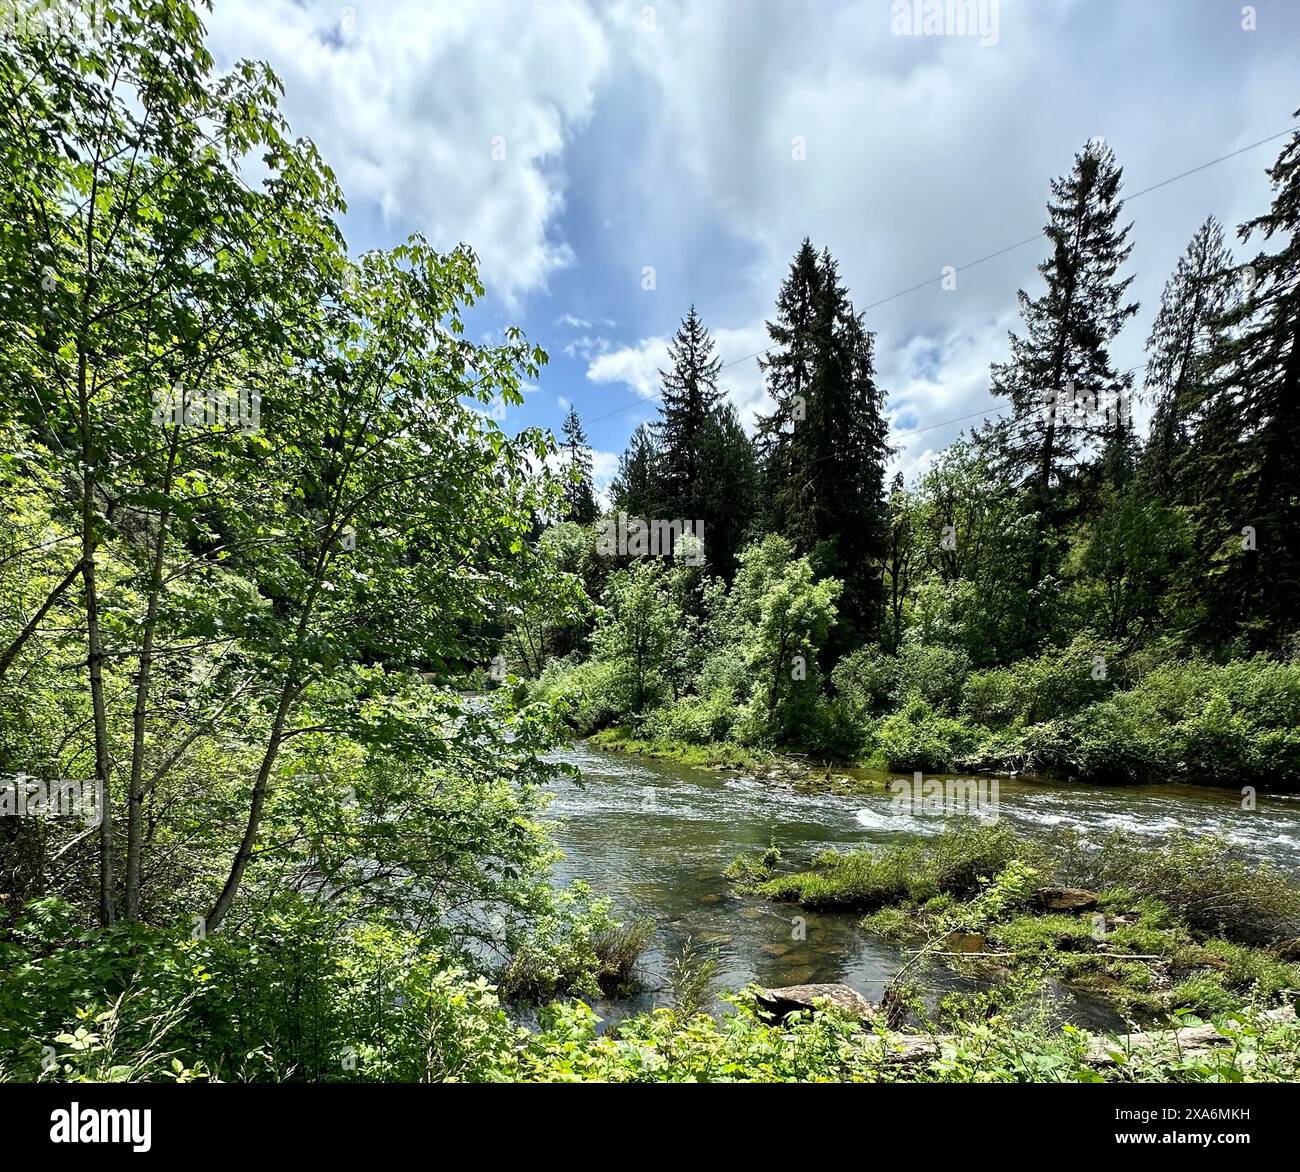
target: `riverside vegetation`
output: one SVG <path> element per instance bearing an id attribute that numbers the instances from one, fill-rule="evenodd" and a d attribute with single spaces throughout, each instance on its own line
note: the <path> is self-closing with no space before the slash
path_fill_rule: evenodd
<path id="1" fill-rule="evenodd" d="M 0 1078 L 15 1080 L 1183 1080 L 1297 1077 L 1300 1028 L 1267 1013 L 1294 987 L 1294 889 L 1213 845 L 1190 844 L 1145 865 L 1136 849 L 1058 854 L 985 830 L 779 873 L 780 852 L 736 865 L 737 881 L 771 898 L 840 902 L 906 943 L 976 934 L 1015 960 L 988 991 L 927 1002 L 896 986 L 889 1019 L 937 1038 L 925 1060 L 899 1063 L 886 1020 L 867 1030 L 827 1009 L 774 1023 L 742 989 L 724 1019 L 707 1014 L 708 958 L 683 955 L 667 1006 L 599 1034 L 589 1000 L 628 987 L 651 926 L 618 918 L 598 890 L 555 884 L 547 798 L 565 768 L 547 755 L 572 730 L 617 729 L 747 767 L 780 750 L 907 767 L 1054 769 L 1097 781 L 1178 778 L 1265 787 L 1294 785 L 1298 774 L 1296 383 L 1298 138 L 1276 163 L 1272 210 L 1246 227 L 1275 242 L 1244 283 L 1212 220 L 1196 238 L 1156 318 L 1146 382 L 1157 412 L 1144 446 L 1122 415 L 1041 417 L 1039 391 L 1071 385 L 1082 397 L 1129 389 L 1105 349 L 1125 318 L 1119 165 L 1091 146 L 1053 186 L 1045 294 L 1021 297 L 1027 325 L 992 378 L 1014 412 L 943 454 L 916 487 L 885 487 L 888 435 L 867 332 L 828 254 L 803 245 L 780 296 L 765 370 L 776 409 L 751 441 L 722 399 L 709 335 L 693 310 L 674 344 L 660 425 L 636 432 L 613 490 L 615 512 L 704 521 L 705 554 L 615 566 L 598 552 L 600 515 L 580 422 L 507 436 L 490 408 L 517 404 L 547 357 L 513 328 L 495 346 L 468 341 L 465 312 L 483 292 L 469 247 L 439 253 L 420 238 L 353 259 L 337 227 L 344 196 L 313 144 L 293 137 L 279 110 L 279 80 L 256 62 L 219 75 L 204 44 L 203 4 L 111 0 L 96 36 L 19 26 L 0 39 L 0 432 L 0 775 Z M 1058 1020 L 1047 992 L 1049 978 L 1112 980 L 1135 1010 L 1213 1013 L 1222 1047 L 1119 1049 L 1100 1067 L 1086 1032 Z M 1083 937 L 1084 915 L 1032 915 L 1038 885 L 1092 881 L 1104 938 Z M 84 818 L 51 817 L 40 787 L 76 778 Z M 519 1025 L 519 1002 L 539 1004 L 536 1027 Z"/>

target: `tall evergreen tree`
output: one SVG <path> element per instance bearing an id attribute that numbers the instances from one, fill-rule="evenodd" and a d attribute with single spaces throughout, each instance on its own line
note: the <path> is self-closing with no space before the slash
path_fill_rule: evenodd
<path id="1" fill-rule="evenodd" d="M 653 430 L 643 422 L 634 430 L 619 461 L 619 469 L 610 486 L 610 494 L 615 510 L 625 512 L 631 516 L 648 517 L 660 515 L 659 504 L 660 497 L 657 471 L 659 460 L 658 444 Z"/>
<path id="2" fill-rule="evenodd" d="M 888 525 L 884 481 L 889 453 L 882 395 L 874 380 L 873 336 L 853 308 L 829 250 L 817 255 L 806 238 L 797 252 L 778 298 L 776 320 L 767 324 L 774 345 L 761 364 L 775 408 L 759 425 L 759 439 L 765 458 L 771 525 L 790 539 L 799 553 L 815 553 L 818 570 L 845 581 L 838 643 L 877 630 L 882 590 L 879 567 L 886 551 Z"/>
<path id="3" fill-rule="evenodd" d="M 569 476 L 564 488 L 564 519 L 581 524 L 589 524 L 595 520 L 599 512 L 595 496 L 591 454 L 576 408 L 571 405 L 563 426 L 563 441 L 562 448 L 567 472 Z"/>
<path id="4" fill-rule="evenodd" d="M 707 557 L 713 572 L 728 580 L 734 575 L 740 550 L 756 514 L 759 490 L 759 476 L 754 447 L 744 430 L 733 404 L 725 401 L 714 407 L 707 421 L 700 449 L 702 463 L 701 492 L 705 503 L 700 516 L 704 519 Z"/>
<path id="5" fill-rule="evenodd" d="M 1273 250 L 1257 254 L 1247 266 L 1244 298 L 1222 318 L 1223 331 L 1209 360 L 1214 372 L 1210 392 L 1197 420 L 1188 473 L 1207 487 L 1194 512 L 1194 527 L 1200 559 L 1196 568 L 1203 629 L 1217 639 L 1230 632 L 1254 647 L 1277 646 L 1298 629 L 1296 598 L 1300 596 L 1300 133 L 1287 142 L 1269 174 L 1275 195 L 1269 211 L 1238 228 L 1243 242 L 1257 236 L 1277 242 Z"/>
<path id="6" fill-rule="evenodd" d="M 714 411 L 724 396 L 716 384 L 722 361 L 715 354 L 715 343 L 692 305 L 669 345 L 669 368 L 660 372 L 662 391 L 660 417 L 655 426 L 658 445 L 658 470 L 661 506 L 669 516 L 684 518 L 704 518 L 707 512 L 703 481 L 705 441 L 714 420 Z"/>
<path id="7" fill-rule="evenodd" d="M 1133 444 L 1126 406 L 1132 376 L 1114 371 L 1108 346 L 1138 305 L 1124 301 L 1131 279 L 1117 276 L 1132 247 L 1126 240 L 1131 225 L 1118 226 L 1122 172 L 1110 148 L 1093 141 L 1075 156 L 1071 172 L 1052 181 L 1045 234 L 1051 245 L 1051 255 L 1037 267 L 1047 287 L 1036 299 L 1021 289 L 1018 294 L 1025 333 L 1010 335 L 1011 360 L 992 366 L 992 392 L 1009 397 L 1014 410 L 1005 451 L 1010 472 L 1023 487 L 1036 519 L 1030 562 L 1031 611 L 1028 636 L 1037 636 L 1037 589 L 1045 575 L 1056 572 L 1062 530 L 1068 518 L 1066 502 L 1083 450 L 1100 446 L 1106 463 L 1126 462 Z"/>
<path id="8" fill-rule="evenodd" d="M 1144 481 L 1154 486 L 1167 501 L 1184 494 L 1175 488 L 1178 467 L 1188 453 L 1191 417 L 1202 407 L 1207 391 L 1206 356 L 1217 349 L 1223 336 L 1223 319 L 1232 306 L 1238 280 L 1220 223 L 1212 215 L 1199 227 L 1166 284 L 1147 345 L 1148 359 L 1144 382 L 1155 409 L 1142 461 Z"/>

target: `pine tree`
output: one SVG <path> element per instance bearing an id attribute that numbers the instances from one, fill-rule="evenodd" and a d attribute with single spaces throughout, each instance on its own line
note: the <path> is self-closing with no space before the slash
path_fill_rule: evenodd
<path id="1" fill-rule="evenodd" d="M 563 426 L 562 452 L 568 477 L 564 490 L 564 519 L 585 525 L 595 521 L 599 513 L 594 488 L 591 453 L 575 407 L 571 405 Z"/>
<path id="2" fill-rule="evenodd" d="M 659 371 L 662 387 L 661 415 L 655 426 L 659 461 L 660 505 L 668 516 L 688 519 L 705 518 L 707 508 L 703 483 L 703 447 L 717 406 L 724 396 L 717 383 L 722 361 L 715 355 L 715 343 L 692 305 L 669 345 L 669 369 Z"/>
<path id="3" fill-rule="evenodd" d="M 1162 291 L 1161 303 L 1147 342 L 1146 390 L 1155 407 L 1142 461 L 1143 477 L 1167 500 L 1186 496 L 1175 488 L 1178 467 L 1189 452 L 1190 420 L 1203 405 L 1207 392 L 1206 357 L 1222 343 L 1224 315 L 1233 307 L 1238 280 L 1220 223 L 1212 215 L 1199 227 Z"/>
<path id="4" fill-rule="evenodd" d="M 1300 133 L 1290 137 L 1269 174 L 1275 195 L 1269 212 L 1242 225 L 1237 233 L 1244 242 L 1258 235 L 1279 245 L 1254 257 L 1245 269 L 1245 296 L 1221 318 L 1222 332 L 1208 363 L 1213 369 L 1210 390 L 1196 423 L 1188 474 L 1206 487 L 1193 513 L 1199 559 L 1195 569 L 1203 630 L 1217 640 L 1237 634 L 1256 649 L 1282 646 L 1287 635 L 1300 629 L 1295 600 L 1300 596 Z"/>
<path id="5" fill-rule="evenodd" d="M 1047 287 L 1036 299 L 1020 289 L 1018 296 L 1025 333 L 1010 335 L 1011 360 L 992 366 L 992 392 L 1010 397 L 1014 411 L 1004 453 L 1012 476 L 1023 486 L 1036 519 L 1030 562 L 1031 636 L 1037 624 L 1036 591 L 1044 576 L 1055 571 L 1066 514 L 1065 501 L 1083 449 L 1100 445 L 1104 454 L 1101 465 L 1113 467 L 1131 461 L 1132 435 L 1126 404 L 1132 377 L 1114 370 L 1107 347 L 1138 306 L 1123 300 L 1132 277 L 1120 279 L 1117 273 L 1132 249 L 1126 241 L 1130 226 L 1118 227 L 1122 173 L 1110 148 L 1093 141 L 1075 156 L 1071 173 L 1052 181 L 1045 234 L 1053 249 L 1038 267 Z"/>
<path id="6" fill-rule="evenodd" d="M 837 642 L 877 630 L 882 592 L 879 566 L 886 552 L 887 524 L 884 478 L 889 452 L 882 394 L 874 381 L 873 338 L 853 308 L 829 251 L 817 256 L 806 238 L 796 255 L 778 298 L 776 320 L 767 324 L 774 346 L 761 364 L 776 409 L 758 424 L 769 497 L 770 525 L 790 539 L 799 553 L 815 553 L 818 570 L 846 582 Z"/>
<path id="7" fill-rule="evenodd" d="M 704 505 L 700 515 L 705 521 L 705 537 L 708 562 L 713 573 L 729 581 L 734 576 L 738 555 L 756 513 L 759 488 L 758 467 L 753 445 L 745 433 L 733 404 L 725 401 L 713 408 L 705 428 L 700 450 L 702 464 L 701 489 Z"/>
<path id="8" fill-rule="evenodd" d="M 610 484 L 610 494 L 615 510 L 624 512 L 631 516 L 646 518 L 660 516 L 660 488 L 657 473 L 659 462 L 658 447 L 653 430 L 645 424 L 640 424 L 632 433 L 625 451 L 620 458 L 618 472 Z"/>
<path id="9" fill-rule="evenodd" d="M 800 498 L 790 467 L 796 425 L 805 419 L 814 372 L 813 321 L 820 288 L 816 251 L 806 237 L 796 254 L 789 273 L 778 294 L 775 320 L 765 323 L 773 345 L 758 362 L 775 405 L 772 414 L 757 421 L 756 443 L 764 468 L 769 526 L 778 531 L 789 531 Z"/>

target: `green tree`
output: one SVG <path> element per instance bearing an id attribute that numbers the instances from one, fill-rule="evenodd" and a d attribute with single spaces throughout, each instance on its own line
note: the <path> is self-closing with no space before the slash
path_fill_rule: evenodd
<path id="1" fill-rule="evenodd" d="M 592 472 L 592 457 L 576 408 L 571 405 L 563 426 L 563 441 L 561 446 L 567 477 L 564 493 L 564 520 L 586 525 L 592 523 L 598 515 Z"/>
<path id="2" fill-rule="evenodd" d="M 778 295 L 776 318 L 766 326 L 774 346 L 760 362 L 775 408 L 758 423 L 758 443 L 764 458 L 770 527 L 789 538 L 800 555 L 816 553 L 818 567 L 844 581 L 843 618 L 845 634 L 878 630 L 881 587 L 878 567 L 885 555 L 887 516 L 883 475 L 889 452 L 882 394 L 875 382 L 873 356 L 874 336 L 865 330 L 862 316 L 854 311 L 829 251 L 818 256 L 805 238 Z"/>
<path id="3" fill-rule="evenodd" d="M 1099 443 L 1114 464 L 1126 459 L 1133 441 L 1125 407 L 1131 377 L 1114 371 L 1108 345 L 1139 306 L 1124 300 L 1131 280 L 1118 275 L 1132 248 L 1126 241 L 1130 226 L 1118 226 L 1122 172 L 1110 148 L 1092 141 L 1076 155 L 1070 174 L 1053 180 L 1044 234 L 1052 247 L 1049 257 L 1037 267 L 1047 287 L 1035 298 L 1021 289 L 1018 294 L 1025 333 L 1010 335 L 1010 360 L 992 366 L 992 392 L 1008 397 L 1015 413 L 1006 435 L 1006 455 L 1014 476 L 1024 487 L 1036 520 L 1029 570 L 1031 636 L 1043 633 L 1038 588 L 1045 576 L 1057 573 L 1062 529 L 1068 520 L 1067 500 L 1081 454 Z"/>
<path id="4" fill-rule="evenodd" d="M 835 602 L 843 587 L 837 579 L 817 580 L 808 557 L 796 557 L 792 542 L 778 535 L 771 535 L 743 550 L 731 597 L 731 616 L 737 633 L 738 655 L 749 681 L 749 725 L 763 737 L 784 741 L 796 738 L 819 699 L 816 660 L 837 617 Z"/>
<path id="5" fill-rule="evenodd" d="M 1196 419 L 1193 447 L 1187 462 L 1187 478 L 1203 486 L 1192 512 L 1196 555 L 1183 591 L 1196 596 L 1201 635 L 1215 642 L 1238 637 L 1258 649 L 1278 647 L 1298 628 L 1294 600 L 1300 590 L 1300 391 L 1300 135 L 1290 137 L 1269 174 L 1274 193 L 1271 209 L 1238 228 L 1243 242 L 1259 236 L 1274 246 L 1255 255 L 1243 273 L 1246 295 L 1220 318 L 1222 332 L 1207 359 L 1209 389 Z"/>

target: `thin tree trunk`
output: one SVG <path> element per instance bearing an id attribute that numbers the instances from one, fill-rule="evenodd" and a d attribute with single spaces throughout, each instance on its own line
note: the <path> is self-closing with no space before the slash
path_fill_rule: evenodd
<path id="1" fill-rule="evenodd" d="M 145 739 L 155 631 L 162 587 L 162 576 L 167 530 L 170 519 L 170 501 L 179 437 L 179 428 L 173 428 L 163 486 L 164 501 L 160 515 L 148 590 L 147 603 L 137 677 L 134 709 L 131 771 L 128 790 L 126 902 L 125 915 L 129 919 L 138 918 L 140 885 L 142 829 L 142 780 L 145 750 Z"/>
<path id="2" fill-rule="evenodd" d="M 78 368 L 78 391 L 82 445 L 81 559 L 87 630 L 87 659 L 93 716 L 95 749 L 95 779 L 99 787 L 100 821 L 99 880 L 101 922 L 106 928 L 115 920 L 112 808 L 106 714 L 102 674 L 103 651 L 99 621 L 95 558 L 97 542 L 94 498 L 95 484 L 87 377 L 87 362 L 84 344 L 79 345 Z"/>

